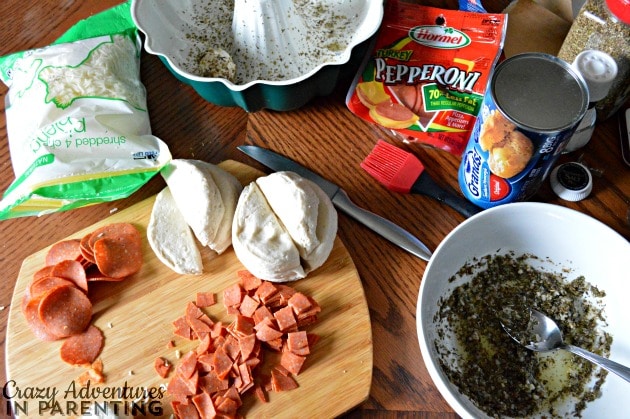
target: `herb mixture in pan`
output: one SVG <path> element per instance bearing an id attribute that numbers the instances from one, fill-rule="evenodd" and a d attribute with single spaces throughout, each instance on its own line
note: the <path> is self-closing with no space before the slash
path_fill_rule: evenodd
<path id="1" fill-rule="evenodd" d="M 360 23 L 359 13 L 347 13 L 353 9 L 352 5 L 346 5 L 345 12 L 339 9 L 338 4 L 326 1 L 294 0 L 284 5 L 288 9 L 289 16 L 270 16 L 263 14 L 257 17 L 250 14 L 260 12 L 253 1 L 247 11 L 239 14 L 247 19 L 244 29 L 249 35 L 233 34 L 233 19 L 236 12 L 234 7 L 240 5 L 236 0 L 214 1 L 194 6 L 190 13 L 190 26 L 185 35 L 192 43 L 189 60 L 183 64 L 190 73 L 205 77 L 225 77 L 237 84 L 244 84 L 254 80 L 281 81 L 298 77 L 327 62 L 336 62 L 347 47 Z M 276 36 L 280 38 L 290 38 L 284 32 L 294 34 L 296 39 L 291 39 L 291 45 L 275 45 L 275 41 L 283 41 L 262 32 L 257 35 L 261 39 L 249 45 L 249 50 L 243 50 L 235 36 L 249 36 L 260 31 L 259 25 L 270 19 L 278 19 L 279 31 Z M 234 67 L 233 73 L 226 77 L 224 70 L 225 66 Z M 354 11 L 361 7 L 361 2 L 355 2 Z M 270 41 L 270 45 L 257 45 L 265 40 Z M 258 50 L 259 48 L 273 50 L 266 53 Z M 270 62 L 259 61 L 266 56 Z M 230 59 L 228 63 L 225 59 L 225 55 Z M 211 57 L 206 56 L 209 50 Z"/>
<path id="2" fill-rule="evenodd" d="M 510 338 L 502 328 L 496 313 L 508 304 L 519 310 L 533 307 L 545 313 L 558 322 L 566 342 L 604 356 L 609 355 L 612 337 L 599 327 L 605 322 L 602 299 L 606 294 L 588 283 L 583 276 L 568 280 L 566 271 L 556 274 L 531 266 L 536 256 L 508 254 L 489 255 L 466 264 L 448 281 L 453 282 L 464 277 L 473 277 L 470 281 L 455 288 L 452 294 L 438 303 L 440 307 L 435 317 L 439 337 L 436 346 L 442 368 L 452 382 L 482 410 L 493 417 L 541 415 L 548 417 L 579 416 L 588 402 L 598 398 L 607 373 L 587 361 L 564 351 L 537 353 L 524 348 Z M 454 336 L 459 349 L 447 346 L 447 336 Z M 561 404 L 570 408 L 559 408 Z"/>

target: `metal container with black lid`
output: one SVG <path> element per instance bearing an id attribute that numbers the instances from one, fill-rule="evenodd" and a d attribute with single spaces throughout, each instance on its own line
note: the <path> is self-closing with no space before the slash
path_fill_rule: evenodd
<path id="1" fill-rule="evenodd" d="M 497 65 L 489 84 L 481 111 L 463 155 L 459 171 L 459 184 L 464 195 L 479 207 L 486 208 L 509 202 L 526 200 L 536 193 L 586 112 L 589 101 L 588 89 L 581 75 L 566 62 L 548 54 L 538 53 L 527 53 L 514 56 Z"/>

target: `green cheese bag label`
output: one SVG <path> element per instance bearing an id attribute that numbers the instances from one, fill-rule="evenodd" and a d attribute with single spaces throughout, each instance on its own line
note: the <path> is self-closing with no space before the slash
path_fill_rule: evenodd
<path id="1" fill-rule="evenodd" d="M 15 180 L 5 192 L 0 203 L 0 219 L 39 215 L 127 197 L 143 185 L 172 159 L 167 145 L 160 139 L 152 135 L 146 101 L 146 91 L 140 80 L 140 39 L 133 25 L 116 33 L 55 44 L 42 48 L 13 54 L 0 59 L 0 77 L 9 89 L 6 98 L 6 113 L 8 140 Z"/>

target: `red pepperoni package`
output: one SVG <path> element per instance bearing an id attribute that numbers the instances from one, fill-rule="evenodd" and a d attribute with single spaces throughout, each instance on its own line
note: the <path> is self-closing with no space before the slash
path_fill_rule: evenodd
<path id="1" fill-rule="evenodd" d="M 441 9 L 393 0 L 387 2 L 383 22 L 373 50 L 351 86 L 346 102 L 349 109 L 359 117 L 393 131 L 396 136 L 408 142 L 432 146 L 459 155 L 463 152 L 480 109 L 490 75 L 500 56 L 503 46 L 507 25 L 507 15 Z"/>

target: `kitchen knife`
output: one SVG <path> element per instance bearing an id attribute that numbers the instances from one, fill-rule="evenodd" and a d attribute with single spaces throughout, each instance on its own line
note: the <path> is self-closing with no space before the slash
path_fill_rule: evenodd
<path id="1" fill-rule="evenodd" d="M 315 183 L 329 196 L 335 207 L 401 248 L 426 261 L 430 259 L 432 253 L 423 243 L 407 231 L 388 220 L 362 208 L 353 203 L 345 191 L 338 186 L 290 159 L 272 151 L 264 148 L 252 145 L 245 145 L 236 147 L 255 160 L 275 171 L 292 171 Z"/>

